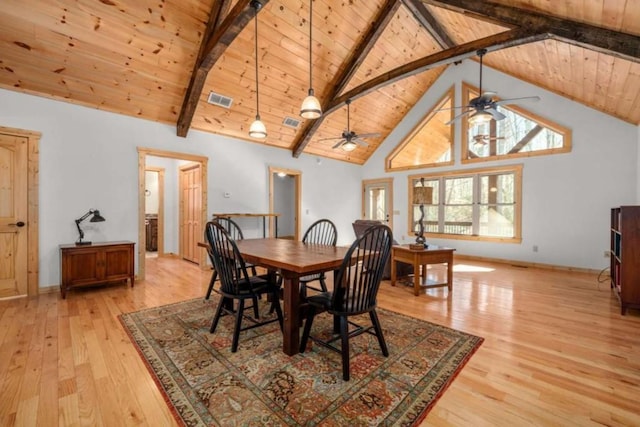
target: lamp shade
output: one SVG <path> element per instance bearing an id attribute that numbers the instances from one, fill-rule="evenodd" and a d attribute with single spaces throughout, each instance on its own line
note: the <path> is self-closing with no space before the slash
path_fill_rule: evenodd
<path id="1" fill-rule="evenodd" d="M 259 116 L 256 116 L 256 120 L 251 124 L 249 132 L 249 136 L 253 138 L 259 139 L 263 139 L 267 137 L 267 133 L 266 128 L 263 122 L 261 121 Z"/>
<path id="2" fill-rule="evenodd" d="M 319 118 L 322 114 L 321 106 L 319 101 L 314 95 L 312 89 L 310 89 L 309 94 L 303 101 L 300 114 L 303 118 L 308 119 L 314 119 Z"/>
<path id="3" fill-rule="evenodd" d="M 413 187 L 413 199 L 412 201 L 414 205 L 418 205 L 431 204 L 433 203 L 433 187 L 426 187 Z"/>
<path id="4" fill-rule="evenodd" d="M 104 222 L 105 220 L 105 218 L 101 216 L 99 210 L 95 210 L 94 209 L 92 219 L 91 217 L 90 222 Z"/>
<path id="5" fill-rule="evenodd" d="M 475 111 L 469 116 L 468 121 L 471 125 L 477 125 L 489 122 L 493 117 L 491 114 L 485 111 Z"/>

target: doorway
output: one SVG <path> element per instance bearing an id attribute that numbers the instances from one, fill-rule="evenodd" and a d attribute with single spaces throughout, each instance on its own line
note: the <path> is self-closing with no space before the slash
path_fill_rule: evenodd
<path id="1" fill-rule="evenodd" d="M 300 241 L 301 190 L 301 178 L 302 172 L 297 170 L 275 167 L 269 167 L 269 212 L 279 214 L 277 225 L 278 226 L 277 235 L 280 238 L 287 238 Z M 275 221 L 272 217 L 270 220 L 270 237 L 274 237 L 275 225 Z"/>
<path id="2" fill-rule="evenodd" d="M 207 173 L 208 158 L 203 156 L 138 147 L 138 174 L 139 178 L 138 211 L 138 226 L 139 230 L 138 239 L 138 280 L 144 280 L 145 274 L 146 231 L 145 210 L 146 194 L 145 196 L 146 183 L 147 157 L 152 156 L 172 160 L 184 165 L 184 163 L 198 165 L 200 186 L 198 190 L 200 201 L 197 215 L 199 224 L 205 224 L 207 220 L 207 212 L 208 208 L 207 199 Z M 206 255 L 202 248 L 193 254 L 195 261 L 202 269 L 206 268 Z M 176 199 L 169 207 L 175 210 L 175 217 L 179 216 L 179 203 Z M 164 232 L 163 241 L 163 254 L 166 255 L 170 252 L 166 246 L 167 236 Z M 167 196 L 169 192 L 167 183 L 165 182 L 165 197 L 164 204 L 168 204 Z M 182 240 L 182 231 L 177 224 L 178 234 L 177 243 Z M 163 215 L 164 219 L 164 226 L 169 226 L 166 220 L 169 215 L 166 210 Z M 176 174 L 176 194 L 178 191 L 178 178 Z M 165 176 L 166 181 L 170 170 L 166 169 Z M 180 248 L 175 252 L 181 252 Z"/>
<path id="3" fill-rule="evenodd" d="M 362 185 L 362 218 L 365 219 L 381 221 L 393 229 L 393 178 L 379 178 L 381 179 L 363 180 Z"/>
<path id="4" fill-rule="evenodd" d="M 165 168 L 161 167 L 157 167 L 147 166 L 145 170 L 145 236 L 146 240 L 145 245 L 146 257 L 162 257 L 164 254 L 164 231 L 165 217 L 164 213 L 165 207 L 165 190 L 164 186 L 165 180 Z"/>

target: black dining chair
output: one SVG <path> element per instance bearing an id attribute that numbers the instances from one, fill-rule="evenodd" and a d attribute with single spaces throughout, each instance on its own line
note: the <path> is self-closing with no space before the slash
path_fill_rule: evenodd
<path id="1" fill-rule="evenodd" d="M 307 297 L 308 308 L 299 352 L 304 353 L 309 339 L 325 347 L 342 355 L 343 380 L 348 381 L 350 377 L 349 358 L 349 340 L 365 332 L 376 336 L 382 352 L 385 357 L 389 354 L 380 323 L 376 312 L 377 296 L 384 267 L 390 255 L 392 244 L 392 231 L 387 225 L 376 225 L 369 228 L 352 244 L 335 276 L 334 288 L 332 292 L 324 292 Z M 315 315 L 326 311 L 334 317 L 334 327 L 339 325 L 339 334 L 325 341 L 310 335 Z M 348 318 L 368 312 L 372 326 L 363 327 Z M 337 340 L 341 341 L 339 348 L 333 344 Z"/>
<path id="2" fill-rule="evenodd" d="M 221 295 L 210 329 L 210 333 L 214 333 L 221 317 L 225 315 L 235 315 L 235 322 L 231 352 L 237 352 L 240 332 L 278 321 L 282 330 L 283 318 L 279 300 L 279 288 L 275 274 L 250 276 L 243 258 L 236 244 L 221 224 L 211 221 L 206 224 L 205 233 L 212 255 L 215 268 L 219 275 L 221 285 L 218 291 Z M 261 295 L 267 295 L 273 309 L 276 313 L 276 319 L 260 320 L 258 314 L 258 300 Z M 245 315 L 244 310 L 253 307 L 254 317 Z M 248 326 L 242 326 L 243 318 L 252 323 Z M 252 300 L 252 306 L 245 307 L 246 300 Z M 236 301 L 238 306 L 234 307 Z"/>
<path id="3" fill-rule="evenodd" d="M 222 225 L 229 235 L 234 241 L 241 240 L 244 238 L 242 231 L 238 224 L 234 221 L 229 218 L 221 217 L 216 217 L 213 221 L 218 223 Z M 207 300 L 209 299 L 211 294 L 214 290 L 214 286 L 216 281 L 218 277 L 218 274 L 214 267 L 205 298 Z M 246 266 L 251 270 L 252 276 L 257 274 L 255 266 L 247 263 Z M 209 256 L 210 260 L 213 266 L 213 259 Z"/>
<path id="4" fill-rule="evenodd" d="M 302 242 L 308 244 L 318 244 L 335 246 L 337 242 L 337 229 L 334 223 L 327 219 L 320 219 L 312 224 L 306 231 L 302 239 Z M 311 289 L 318 292 L 327 292 L 327 288 L 325 278 L 325 272 L 300 277 L 299 281 L 301 286 L 301 295 L 305 298 L 307 289 Z M 319 282 L 320 287 L 311 286 L 308 284 L 316 281 Z"/>

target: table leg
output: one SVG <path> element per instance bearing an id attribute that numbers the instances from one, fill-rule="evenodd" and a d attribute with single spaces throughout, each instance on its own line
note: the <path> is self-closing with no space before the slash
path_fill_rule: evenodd
<path id="1" fill-rule="evenodd" d="M 451 256 L 451 257 L 447 263 L 447 283 L 448 291 L 450 292 L 452 291 L 453 279 L 453 256 Z"/>
<path id="2" fill-rule="evenodd" d="M 419 262 L 414 262 L 414 295 L 417 296 L 420 294 L 421 282 L 421 275 L 426 273 L 421 271 Z"/>
<path id="3" fill-rule="evenodd" d="M 290 275 L 286 272 L 282 272 L 283 276 L 284 306 L 283 344 L 283 352 L 291 357 L 299 352 L 299 310 L 300 306 L 299 301 L 300 297 L 299 292 L 299 277 L 296 275 Z"/>
<path id="4" fill-rule="evenodd" d="M 391 266 L 391 285 L 394 286 L 396 285 L 397 275 L 396 262 L 393 258 L 393 254 L 392 253 Z"/>

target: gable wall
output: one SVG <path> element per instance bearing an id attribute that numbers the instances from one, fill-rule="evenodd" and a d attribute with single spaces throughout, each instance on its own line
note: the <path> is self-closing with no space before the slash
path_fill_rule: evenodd
<path id="1" fill-rule="evenodd" d="M 449 239 L 449 240 L 426 239 L 431 242 L 456 248 L 458 253 L 478 256 L 593 269 L 601 269 L 609 264 L 603 253 L 609 248 L 609 209 L 613 206 L 638 203 L 640 192 L 640 154 L 638 150 L 640 135 L 637 127 L 629 124 L 486 67 L 484 71 L 484 89 L 496 91 L 503 98 L 539 95 L 543 99 L 539 102 L 520 105 L 541 116 L 546 117 L 573 130 L 573 147 L 571 153 L 461 165 L 460 124 L 456 125 L 454 156 L 456 164 L 452 167 L 433 168 L 391 173 L 384 172 L 384 159 L 450 86 L 455 83 L 457 104 L 460 105 L 462 81 L 478 85 L 478 63 L 471 61 L 465 61 L 457 66 L 451 66 L 392 133 L 364 167 L 363 176 L 367 179 L 394 176 L 394 208 L 400 212 L 394 216 L 394 235 L 407 244 L 416 238 L 411 235 L 407 236 L 407 176 L 411 174 L 520 163 L 524 164 L 523 179 L 522 244 L 502 244 Z M 537 245 L 540 251 L 533 253 L 533 245 Z"/>

